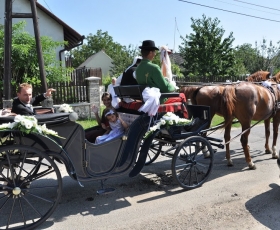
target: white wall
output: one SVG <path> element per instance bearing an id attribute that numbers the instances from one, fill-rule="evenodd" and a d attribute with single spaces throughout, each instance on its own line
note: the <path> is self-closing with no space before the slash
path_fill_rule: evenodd
<path id="1" fill-rule="evenodd" d="M 87 64 L 89 65 L 85 67 L 96 68 L 101 68 L 102 70 L 102 75 L 105 76 L 109 74 L 111 66 L 112 66 L 112 61 L 107 55 L 102 52 L 101 52 L 97 54 L 96 55 L 93 60 L 89 63 Z"/>
<path id="2" fill-rule="evenodd" d="M 63 27 L 43 12 L 41 10 L 37 9 L 38 20 L 39 30 L 40 36 L 46 36 L 50 37 L 55 41 L 63 41 L 64 39 Z M 13 3 L 12 8 L 12 12 L 15 13 L 31 13 L 31 6 L 29 1 L 25 0 L 14 0 Z M 14 18 L 12 21 L 13 24 L 24 20 L 28 23 L 26 23 L 26 28 L 25 28 L 30 34 L 34 35 L 34 33 L 33 20 L 28 18 Z M 4 25 L 5 1 L 6 0 L 0 0 L 0 24 Z M 57 55 L 57 60 L 59 60 L 59 51 L 64 48 L 59 46 L 56 50 Z M 64 53 L 62 56 L 62 60 L 64 60 Z"/>
<path id="3" fill-rule="evenodd" d="M 102 75 L 105 76 L 106 76 L 110 74 L 110 70 L 112 66 L 112 60 L 107 54 L 102 51 L 100 51 L 89 58 L 77 68 L 83 68 L 83 67 L 95 69 L 93 68 L 101 68 L 102 70 Z"/>

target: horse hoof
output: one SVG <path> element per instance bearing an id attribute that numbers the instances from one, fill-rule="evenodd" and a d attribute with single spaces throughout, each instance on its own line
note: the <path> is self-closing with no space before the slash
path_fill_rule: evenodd
<path id="1" fill-rule="evenodd" d="M 233 161 L 231 159 L 227 161 L 227 166 L 231 167 L 232 165 L 233 167 Z"/>
<path id="2" fill-rule="evenodd" d="M 271 150 L 267 150 L 266 148 L 265 153 L 266 154 L 272 154 L 272 151 Z"/>
<path id="3" fill-rule="evenodd" d="M 255 164 L 251 162 L 248 164 L 249 169 L 251 170 L 255 170 L 256 168 Z"/>
<path id="4" fill-rule="evenodd" d="M 272 153 L 272 159 L 278 159 L 280 157 L 278 155 L 274 153 L 273 155 Z"/>
<path id="5" fill-rule="evenodd" d="M 210 156 L 210 152 L 208 150 L 207 152 L 203 152 L 204 158 L 209 158 Z"/>

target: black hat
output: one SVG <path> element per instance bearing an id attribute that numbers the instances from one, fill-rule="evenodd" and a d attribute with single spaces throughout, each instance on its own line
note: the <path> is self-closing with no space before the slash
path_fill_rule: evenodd
<path id="1" fill-rule="evenodd" d="M 142 42 L 142 46 L 139 46 L 140 49 L 149 50 L 160 50 L 156 47 L 155 46 L 155 45 L 154 41 L 150 40 L 146 40 Z"/>

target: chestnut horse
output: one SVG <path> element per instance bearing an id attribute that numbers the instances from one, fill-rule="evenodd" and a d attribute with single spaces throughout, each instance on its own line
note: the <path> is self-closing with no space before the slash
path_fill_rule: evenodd
<path id="1" fill-rule="evenodd" d="M 278 117 L 280 116 L 280 112 L 277 112 L 275 116 L 272 118 L 276 121 L 273 122 L 273 135 L 272 152 L 269 146 L 270 128 L 270 120 L 272 119 L 268 119 L 264 121 L 265 127 L 265 134 L 266 138 L 265 145 L 265 153 L 268 154 L 272 153 L 273 158 L 277 156 L 276 141 L 277 143 L 278 133 L 279 121 Z M 264 71 L 258 71 L 254 73 L 246 78 L 247 81 L 254 82 L 259 82 L 266 81 L 266 80 L 272 83 L 273 84 L 278 83 L 279 85 L 280 79 L 280 72 L 277 73 L 277 74 L 270 78 L 270 72 Z"/>
<path id="2" fill-rule="evenodd" d="M 250 131 L 251 120 L 266 120 L 273 116 L 274 116 L 273 122 L 280 124 L 279 123 L 279 119 L 275 116 L 276 103 L 280 95 L 276 85 L 273 85 L 273 90 L 271 91 L 262 86 L 248 82 L 238 82 L 240 83 L 227 84 L 221 85 L 184 87 L 179 91 L 185 93 L 187 99 L 191 99 L 193 104 L 205 105 L 210 106 L 211 112 L 211 120 L 215 114 L 217 114 L 224 117 L 225 121 L 225 130 L 224 137 L 226 145 L 226 156 L 228 165 L 233 165 L 230 155 L 229 142 L 231 137 L 230 133 L 233 119 L 237 117 L 242 127 L 241 143 L 244 151 L 246 161 L 250 169 L 254 169 L 256 168 L 250 156 L 248 144 L 248 138 Z M 272 157 L 275 158 L 279 158 L 276 152 Z"/>

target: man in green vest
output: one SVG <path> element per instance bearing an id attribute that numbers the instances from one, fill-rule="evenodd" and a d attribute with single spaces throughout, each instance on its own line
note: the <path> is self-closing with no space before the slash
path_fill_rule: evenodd
<path id="1" fill-rule="evenodd" d="M 163 93 L 173 92 L 175 91 L 175 87 L 168 82 L 164 77 L 162 74 L 160 67 L 157 65 L 152 63 L 152 61 L 156 55 L 156 51 L 159 50 L 155 45 L 154 41 L 150 40 L 146 40 L 142 42 L 142 46 L 138 47 L 141 49 L 141 54 L 143 58 L 141 62 L 138 66 L 136 70 L 136 79 L 138 83 L 139 84 L 148 85 L 146 86 L 159 88 L 160 92 Z"/>
<path id="2" fill-rule="evenodd" d="M 150 40 L 146 40 L 142 42 L 142 46 L 138 46 L 141 50 L 141 54 L 143 58 L 136 70 L 136 79 L 138 83 L 142 85 L 146 85 L 150 87 L 154 87 L 159 88 L 159 89 L 161 93 L 165 93 L 174 92 L 175 90 L 175 86 L 174 86 L 164 78 L 164 77 L 159 66 L 155 64 L 152 63 L 152 61 L 156 55 L 156 51 L 159 50 L 155 45 L 154 41 Z M 186 98 L 184 94 L 180 92 L 179 97 L 172 97 L 167 99 L 165 98 L 161 99 L 160 103 L 168 104 L 176 102 L 179 102 L 186 103 Z M 187 112 L 185 106 L 184 108 L 184 115 L 186 118 L 188 117 Z"/>

